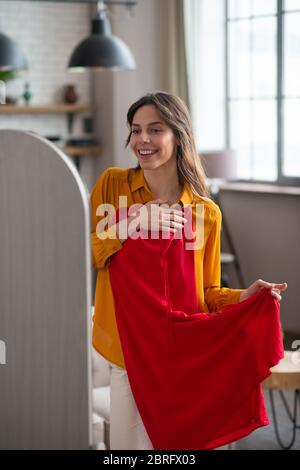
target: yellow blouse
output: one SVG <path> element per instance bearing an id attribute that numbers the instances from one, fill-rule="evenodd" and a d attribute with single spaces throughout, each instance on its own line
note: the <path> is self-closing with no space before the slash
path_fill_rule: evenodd
<path id="1" fill-rule="evenodd" d="M 124 246 L 118 238 L 100 239 L 96 233 L 96 227 L 98 223 L 104 216 L 96 216 L 96 210 L 99 205 L 105 203 L 113 204 L 115 208 L 119 207 L 119 195 L 127 196 L 128 207 L 137 203 L 144 204 L 149 201 L 157 199 L 151 192 L 144 177 L 143 169 L 127 169 L 112 167 L 107 169 L 101 174 L 92 191 L 91 196 L 92 224 L 92 250 L 93 264 L 98 270 L 95 294 L 95 305 L 93 329 L 93 345 L 97 351 L 110 361 L 121 367 L 125 368 L 125 364 L 116 322 L 113 297 L 109 274 L 110 257 Z M 204 204 L 204 241 L 199 249 L 194 250 L 196 285 L 200 312 L 216 312 L 224 305 L 239 302 L 241 289 L 220 288 L 221 271 L 220 252 L 220 234 L 222 217 L 220 209 L 211 199 L 204 197 L 200 198 L 192 193 L 189 187 L 185 182 L 183 190 L 178 202 L 182 205 L 192 205 L 193 217 L 196 204 Z"/>

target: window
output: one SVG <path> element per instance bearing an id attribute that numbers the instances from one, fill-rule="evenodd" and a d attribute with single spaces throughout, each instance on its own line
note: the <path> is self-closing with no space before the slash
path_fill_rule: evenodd
<path id="1" fill-rule="evenodd" d="M 219 150 L 227 146 L 237 150 L 239 175 L 241 179 L 300 186 L 300 0 L 184 0 L 186 49 L 191 112 L 199 151 Z"/>
<path id="2" fill-rule="evenodd" d="M 284 59 L 283 63 L 284 69 L 283 106 L 283 119 L 284 127 L 283 132 L 284 136 L 283 143 L 283 174 L 288 177 L 300 176 L 300 135 L 299 131 L 300 105 L 300 0 L 286 0 L 285 5 L 285 11 L 283 12 L 284 30 Z"/>
<path id="3" fill-rule="evenodd" d="M 300 184 L 300 134 L 299 130 L 300 108 L 300 0 L 226 0 L 226 103 L 227 145 L 237 150 L 239 175 L 241 179 L 277 182 L 284 184 Z"/>

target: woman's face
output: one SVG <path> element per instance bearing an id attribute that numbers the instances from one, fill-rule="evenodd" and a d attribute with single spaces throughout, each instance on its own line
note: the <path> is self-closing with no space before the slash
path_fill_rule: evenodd
<path id="1" fill-rule="evenodd" d="M 154 105 L 145 105 L 138 109 L 134 116 L 131 129 L 130 145 L 142 168 L 147 169 L 155 169 L 167 163 L 168 161 L 170 164 L 173 158 L 176 162 L 176 149 L 177 145 L 175 136 L 172 129 L 163 121 Z"/>

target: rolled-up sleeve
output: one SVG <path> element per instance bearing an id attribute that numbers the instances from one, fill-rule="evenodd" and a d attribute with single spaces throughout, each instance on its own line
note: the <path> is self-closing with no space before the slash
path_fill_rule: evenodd
<path id="1" fill-rule="evenodd" d="M 117 237 L 115 233 L 115 226 L 111 225 L 108 229 L 101 232 L 97 231 L 97 225 L 106 215 L 97 215 L 97 208 L 102 204 L 113 204 L 114 202 L 110 193 L 113 189 L 111 185 L 113 184 L 110 177 L 110 168 L 104 171 L 98 180 L 91 193 L 90 199 L 91 213 L 91 222 L 92 230 L 91 235 L 92 257 L 92 263 L 95 268 L 103 268 L 109 264 L 111 256 L 122 248 L 122 242 Z"/>

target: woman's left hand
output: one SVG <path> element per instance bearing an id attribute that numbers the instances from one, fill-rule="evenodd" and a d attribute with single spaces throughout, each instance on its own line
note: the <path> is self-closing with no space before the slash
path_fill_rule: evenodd
<path id="1" fill-rule="evenodd" d="M 280 293 L 286 290 L 288 286 L 287 287 L 287 283 L 275 284 L 277 283 L 270 283 L 263 280 L 259 279 L 249 286 L 248 288 L 241 292 L 240 298 L 240 302 L 247 299 L 248 298 L 263 288 L 271 289 L 271 294 L 279 301 L 280 301 L 282 297 L 281 297 Z"/>

